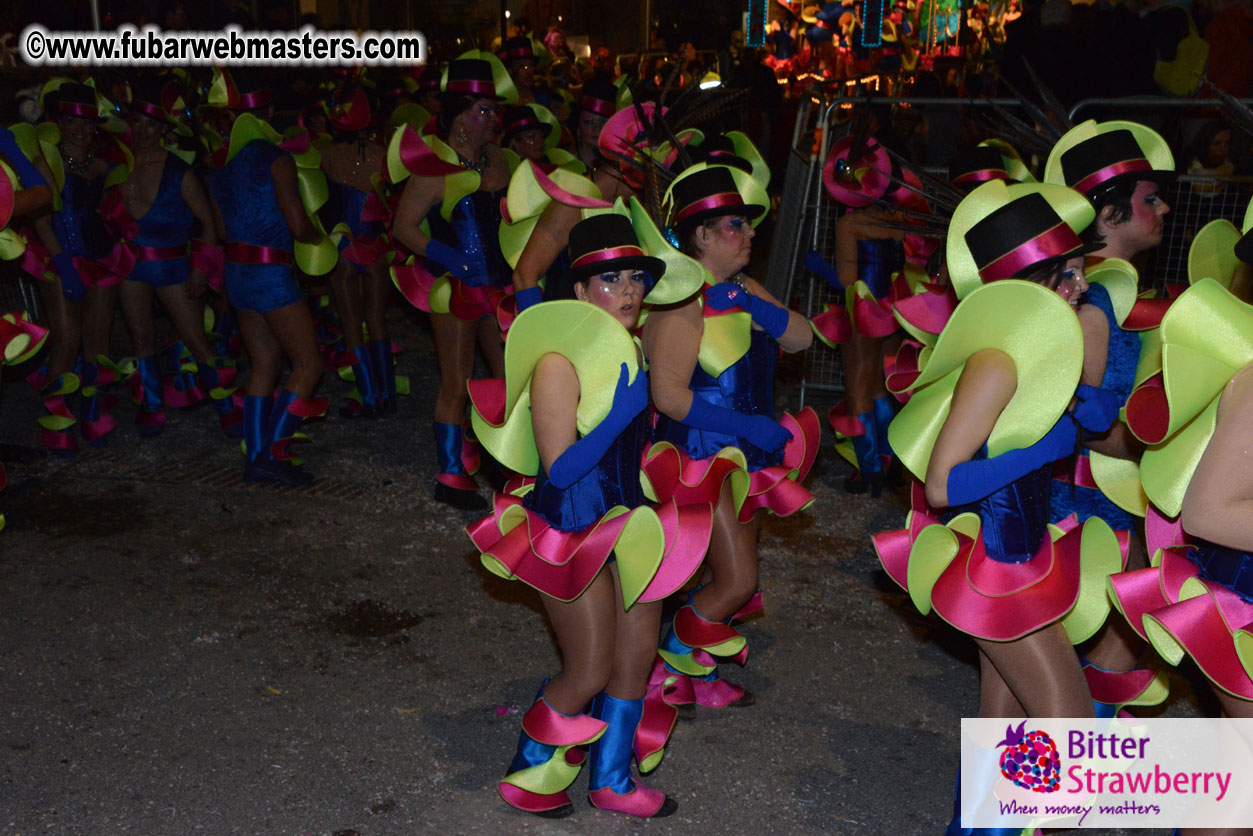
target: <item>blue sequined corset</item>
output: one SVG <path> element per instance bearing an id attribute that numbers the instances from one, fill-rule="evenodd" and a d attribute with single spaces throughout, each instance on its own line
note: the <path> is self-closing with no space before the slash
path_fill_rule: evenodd
<path id="1" fill-rule="evenodd" d="M 981 518 L 981 534 L 987 554 L 993 560 L 1006 563 L 1024 563 L 1032 558 L 1049 535 L 1047 529 L 1050 510 L 1050 487 L 1053 465 L 1050 463 L 973 504 L 952 509 L 944 515 L 945 521 L 962 512 L 974 511 Z M 986 445 L 975 455 L 974 460 L 987 459 Z"/>
<path id="2" fill-rule="evenodd" d="M 749 415 L 766 415 L 774 418 L 774 380 L 778 356 L 778 343 L 764 331 L 752 329 L 750 348 L 743 357 L 716 378 L 711 377 L 698 364 L 693 373 L 690 386 L 695 396 L 715 405 Z M 750 472 L 780 464 L 783 452 L 767 453 L 743 438 L 691 427 L 661 414 L 653 435 L 657 441 L 670 441 L 694 459 L 703 459 L 715 455 L 725 447 L 737 447 L 745 453 Z"/>
<path id="3" fill-rule="evenodd" d="M 104 177 L 88 180 L 67 170 L 65 177 L 65 184 L 62 193 L 62 208 L 51 215 L 52 228 L 63 252 L 73 257 L 80 256 L 92 259 L 102 258 L 110 251 L 111 243 L 99 211 L 103 193 Z"/>
<path id="4" fill-rule="evenodd" d="M 328 197 L 326 203 L 319 209 L 318 214 L 326 230 L 330 230 L 339 223 L 345 223 L 353 237 L 376 235 L 383 231 L 383 226 L 379 221 L 366 222 L 362 220 L 362 212 L 369 193 L 356 189 L 348 185 L 328 180 Z M 348 245 L 348 238 L 341 241 L 341 249 Z"/>
<path id="5" fill-rule="evenodd" d="M 1135 374 L 1139 360 L 1141 344 L 1139 335 L 1135 332 L 1122 329 L 1116 318 L 1108 290 L 1100 284 L 1094 284 L 1088 290 L 1085 301 L 1099 308 L 1105 315 L 1109 328 L 1109 344 L 1106 368 L 1102 382 L 1102 388 L 1110 389 L 1118 395 L 1120 402 L 1125 402 L 1129 396 L 1133 387 Z"/>
<path id="6" fill-rule="evenodd" d="M 278 205 L 271 169 L 272 163 L 288 153 L 263 139 L 250 141 L 231 161 L 212 176 L 211 187 L 223 216 L 227 241 L 274 248 L 288 252 L 293 251 L 293 237 Z"/>
<path id="7" fill-rule="evenodd" d="M 462 282 L 469 286 L 506 286 L 512 282 L 512 271 L 500 250 L 499 231 L 501 220 L 500 201 L 506 190 L 491 192 L 479 190 L 466 195 L 455 206 L 448 222 L 436 210 L 428 215 L 432 237 L 453 247 L 463 254 L 471 267 L 471 276 Z"/>
<path id="8" fill-rule="evenodd" d="M 648 411 L 644 410 L 616 439 L 597 465 L 586 475 L 564 490 L 553 487 L 542 467 L 533 490 L 524 498 L 524 505 L 561 531 L 579 531 L 598 522 L 610 508 L 617 506 L 635 508 L 647 502 L 640 482 L 640 464 L 645 443 L 647 439 Z"/>
<path id="9" fill-rule="evenodd" d="M 158 190 L 150 209 L 137 222 L 139 232 L 134 242 L 142 246 L 163 247 L 182 245 L 188 242 L 195 219 L 190 207 L 183 198 L 181 192 L 182 183 L 189 166 L 173 154 L 167 154 Z"/>
<path id="10" fill-rule="evenodd" d="M 1204 578 L 1225 587 L 1238 595 L 1245 601 L 1253 603 L 1253 557 L 1247 552 L 1216 545 L 1205 541 L 1200 541 L 1186 552 L 1188 557 L 1199 569 Z"/>
<path id="11" fill-rule="evenodd" d="M 857 241 L 858 279 L 864 282 L 876 298 L 882 299 L 888 295 L 892 278 L 903 266 L 905 261 L 903 243 L 890 239 L 867 239 Z"/>
<path id="12" fill-rule="evenodd" d="M 1108 290 L 1100 284 L 1092 284 L 1083 300 L 1100 309 L 1105 315 L 1109 329 L 1107 363 L 1101 386 L 1116 393 L 1121 403 L 1126 401 L 1133 387 L 1135 374 L 1139 359 L 1141 343 L 1138 333 L 1124 330 L 1118 325 Z M 1052 486 L 1052 519 L 1057 522 L 1074 512 L 1081 523 L 1092 517 L 1099 517 L 1116 530 L 1134 530 L 1138 527 L 1132 515 L 1114 504 L 1099 489 L 1071 484 L 1059 479 Z M 1079 455 L 1086 456 L 1091 452 L 1084 447 Z"/>

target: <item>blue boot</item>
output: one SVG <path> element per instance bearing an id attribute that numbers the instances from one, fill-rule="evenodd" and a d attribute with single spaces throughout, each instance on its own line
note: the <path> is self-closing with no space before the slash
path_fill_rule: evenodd
<path id="1" fill-rule="evenodd" d="M 672 815 L 677 808 L 677 802 L 660 792 L 635 781 L 632 776 L 631 765 L 636 734 L 643 714 L 644 697 L 625 701 L 602 692 L 593 699 L 590 712 L 592 717 L 606 724 L 604 734 L 591 745 L 589 756 L 589 801 L 593 806 L 642 818 L 658 818 Z"/>
<path id="2" fill-rule="evenodd" d="M 857 419 L 862 425 L 865 431 L 860 435 L 851 437 L 852 445 L 858 461 L 858 472 L 855 478 L 851 477 L 844 484 L 845 492 L 860 494 L 869 490 L 874 498 L 880 495 L 884 481 L 884 473 L 878 438 L 879 431 L 874 412 L 867 411 L 858 415 Z"/>
<path id="3" fill-rule="evenodd" d="M 380 415 L 396 411 L 397 401 L 395 363 L 391 349 L 391 341 L 388 339 L 372 340 L 366 346 L 375 376 L 375 382 L 378 392 L 378 402 Z"/>
<path id="4" fill-rule="evenodd" d="M 517 750 L 505 777 L 497 786 L 502 798 L 513 807 L 546 818 L 564 818 L 574 811 L 566 790 L 577 777 L 582 767 L 582 747 L 596 741 L 605 730 L 605 724 L 586 715 L 568 715 L 557 711 L 544 699 L 542 687 L 534 703 L 524 716 Z"/>
<path id="5" fill-rule="evenodd" d="M 244 399 L 243 410 L 243 430 L 246 461 L 250 465 L 260 458 L 268 457 L 266 446 L 266 432 L 273 403 L 273 398 L 248 394 Z"/>
<path id="6" fill-rule="evenodd" d="M 107 446 L 106 436 L 117 426 L 115 420 L 109 411 L 109 404 L 106 396 L 101 393 L 99 388 L 100 376 L 100 367 L 99 363 L 83 361 L 80 357 L 81 366 L 80 381 L 81 379 L 80 430 L 83 437 L 92 447 L 103 448 Z"/>
<path id="7" fill-rule="evenodd" d="M 438 501 L 449 505 L 460 510 L 479 511 L 487 510 L 487 502 L 477 491 L 478 486 L 473 477 L 468 474 L 462 461 L 463 429 L 461 425 L 434 422 L 433 427 L 435 437 L 438 468 L 434 497 Z"/>
<path id="8" fill-rule="evenodd" d="M 201 365 L 196 372 L 199 388 L 207 394 L 218 414 L 220 426 L 227 438 L 237 439 L 245 436 L 242 425 L 243 417 L 240 405 L 240 397 L 230 383 L 234 382 L 235 372 L 232 362 L 223 358 L 214 358 L 210 363 Z"/>
<path id="9" fill-rule="evenodd" d="M 670 703 L 677 708 L 693 704 L 716 708 L 729 707 L 747 707 L 755 704 L 755 695 L 742 687 L 720 678 L 717 664 L 706 664 L 695 656 L 696 645 L 689 645 L 679 638 L 678 631 L 683 630 L 690 641 L 699 641 L 699 637 L 712 631 L 717 634 L 711 639 L 724 648 L 728 638 L 739 647 L 733 655 L 746 656 L 743 639 L 730 628 L 730 617 L 719 624 L 706 619 L 695 610 L 693 599 L 698 587 L 689 593 L 687 604 L 677 612 L 659 647 L 660 664 L 666 673 L 683 677 L 687 680 L 678 689 L 672 686 Z M 662 678 L 662 672 L 655 669 L 649 684 L 657 684 Z"/>
<path id="10" fill-rule="evenodd" d="M 350 403 L 341 408 L 340 413 L 341 417 L 376 417 L 380 411 L 380 395 L 376 371 L 374 367 L 373 354 L 365 347 L 358 347 L 352 351 L 355 358 L 352 368 L 355 381 L 354 391 L 349 396 Z"/>
<path id="11" fill-rule="evenodd" d="M 303 487 L 312 483 L 314 477 L 299 468 L 292 461 L 295 457 L 287 453 L 286 448 L 304 418 L 312 401 L 301 397 L 288 389 L 280 389 L 275 397 L 266 427 L 263 447 L 245 469 L 245 481 L 250 483 L 267 482 L 279 484 L 288 487 Z"/>
<path id="12" fill-rule="evenodd" d="M 136 426 L 141 437 L 154 437 L 160 434 L 166 425 L 167 419 L 162 398 L 162 382 L 158 358 L 154 356 L 138 358 L 137 371 L 131 379 L 131 395 L 138 407 L 136 418 Z"/>

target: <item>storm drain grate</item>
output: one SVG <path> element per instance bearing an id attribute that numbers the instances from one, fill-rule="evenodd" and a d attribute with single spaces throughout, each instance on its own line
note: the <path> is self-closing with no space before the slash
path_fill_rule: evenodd
<path id="1" fill-rule="evenodd" d="M 61 469 L 65 476 L 84 479 L 101 479 L 181 486 L 201 485 L 217 487 L 271 490 L 271 486 L 245 484 L 243 477 L 243 468 L 237 463 L 225 463 L 197 460 L 160 462 L 136 467 L 124 462 L 121 457 L 110 452 L 93 452 L 81 455 L 73 462 Z M 335 478 L 315 478 L 314 482 L 305 487 L 287 489 L 292 492 L 321 498 L 336 499 L 358 499 L 364 494 L 359 486 Z"/>

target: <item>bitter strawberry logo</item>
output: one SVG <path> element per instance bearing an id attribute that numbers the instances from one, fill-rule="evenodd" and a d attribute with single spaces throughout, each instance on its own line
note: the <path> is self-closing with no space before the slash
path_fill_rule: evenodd
<path id="1" fill-rule="evenodd" d="M 1050 735 L 1040 730 L 1025 732 L 1026 720 L 1017 729 L 1007 726 L 1005 739 L 996 745 L 1005 747 L 1000 756 L 1000 767 L 1002 774 L 1016 785 L 1035 792 L 1050 793 L 1058 790 L 1060 781 L 1060 760 L 1057 747 Z"/>

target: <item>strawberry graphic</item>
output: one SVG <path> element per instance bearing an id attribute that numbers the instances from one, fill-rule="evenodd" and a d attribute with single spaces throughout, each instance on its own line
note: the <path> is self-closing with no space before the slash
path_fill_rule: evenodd
<path id="1" fill-rule="evenodd" d="M 1060 761 L 1057 746 L 1049 734 L 1039 730 L 1025 732 L 1026 720 L 1016 728 L 1007 725 L 1006 738 L 996 745 L 1004 748 L 999 761 L 1002 774 L 1016 785 L 1035 792 L 1050 793 L 1059 790 L 1060 774 Z"/>

